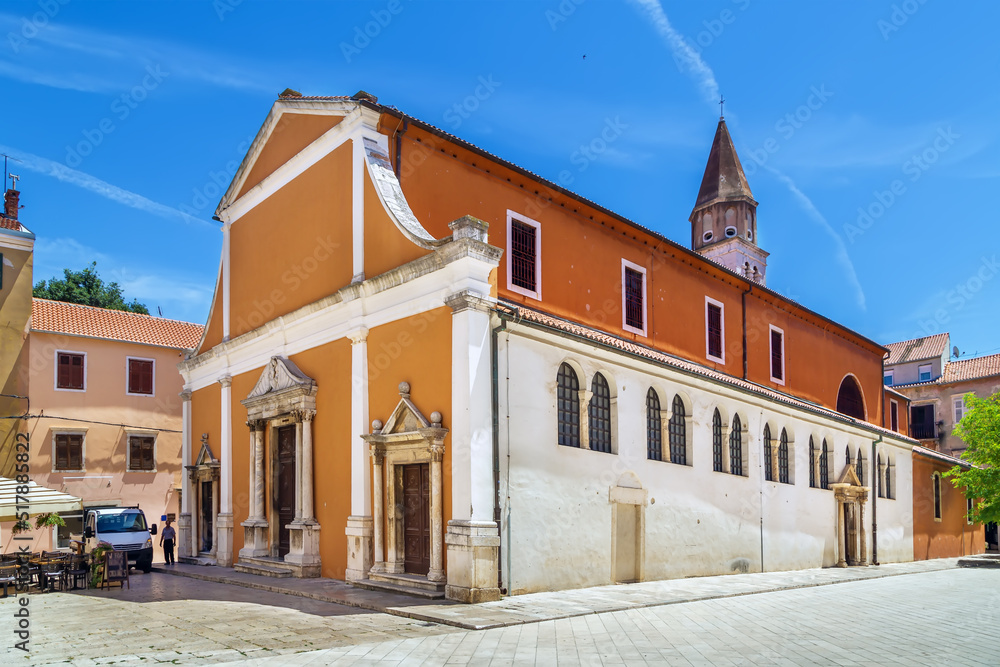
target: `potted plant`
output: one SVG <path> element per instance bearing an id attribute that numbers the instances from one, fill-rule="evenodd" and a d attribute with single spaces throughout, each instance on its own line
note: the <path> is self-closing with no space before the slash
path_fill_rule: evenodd
<path id="1" fill-rule="evenodd" d="M 104 566 L 104 555 L 108 552 L 113 550 L 112 544 L 102 541 L 91 551 L 91 570 L 90 587 L 95 589 L 99 587 L 103 578 Z"/>
<path id="2" fill-rule="evenodd" d="M 64 519 L 56 513 L 47 512 L 37 515 L 34 528 L 39 529 L 56 526 L 63 527 L 66 525 Z"/>
<path id="3" fill-rule="evenodd" d="M 32 530 L 31 524 L 28 520 L 24 519 L 20 519 L 10 528 L 11 535 L 15 535 Z"/>

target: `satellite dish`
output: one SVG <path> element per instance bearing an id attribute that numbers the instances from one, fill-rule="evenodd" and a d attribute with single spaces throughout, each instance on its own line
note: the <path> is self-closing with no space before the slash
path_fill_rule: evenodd
<path id="1" fill-rule="evenodd" d="M 960 355 L 959 349 L 957 346 L 953 346 L 953 357 L 958 358 Z"/>

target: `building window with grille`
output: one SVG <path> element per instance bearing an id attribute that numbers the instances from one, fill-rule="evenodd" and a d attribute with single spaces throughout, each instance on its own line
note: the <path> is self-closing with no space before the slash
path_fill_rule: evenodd
<path id="1" fill-rule="evenodd" d="M 650 388 L 647 393 L 646 401 L 647 415 L 647 458 L 653 460 L 662 460 L 662 431 L 661 410 L 659 398 L 655 390 Z"/>
<path id="2" fill-rule="evenodd" d="M 783 330 L 770 324 L 770 352 L 771 380 L 778 384 L 785 385 L 784 339 L 784 334 Z"/>
<path id="3" fill-rule="evenodd" d="M 686 413 L 683 401 L 679 395 L 675 395 L 672 404 L 672 412 L 668 427 L 669 435 L 670 458 L 671 462 L 687 466 Z"/>
<path id="4" fill-rule="evenodd" d="M 645 283 L 646 269 L 623 258 L 622 266 L 623 329 L 632 333 L 645 336 L 647 331 L 646 322 L 646 287 Z"/>
<path id="5" fill-rule="evenodd" d="M 53 472 L 79 472 L 84 470 L 84 440 L 85 434 L 80 432 L 73 433 L 55 433 L 53 439 L 54 454 L 53 459 Z"/>
<path id="6" fill-rule="evenodd" d="M 154 395 L 154 361 L 150 359 L 133 358 L 129 357 L 127 360 L 127 393 L 133 395 Z"/>
<path id="7" fill-rule="evenodd" d="M 932 477 L 934 508 L 934 519 L 939 522 L 942 518 L 942 509 L 941 486 L 941 477 L 940 473 L 934 472 Z"/>
<path id="8" fill-rule="evenodd" d="M 580 423 L 579 382 L 576 372 L 566 363 L 562 363 L 558 370 L 557 379 L 558 444 L 563 446 L 580 447 Z"/>
<path id="9" fill-rule="evenodd" d="M 608 453 L 612 453 L 611 432 L 611 401 L 609 385 L 601 373 L 596 373 L 591 386 L 592 395 L 588 409 L 589 425 L 589 446 L 591 450 Z"/>
<path id="10" fill-rule="evenodd" d="M 827 441 L 824 437 L 820 454 L 819 468 L 820 484 L 820 488 L 829 489 L 829 462 L 830 450 L 829 450 Z"/>
<path id="11" fill-rule="evenodd" d="M 895 471 L 893 462 L 891 456 L 887 456 L 884 485 L 885 485 L 885 497 L 888 499 L 894 499 L 894 475 Z"/>
<path id="12" fill-rule="evenodd" d="M 766 481 L 774 481 L 772 467 L 772 439 L 769 425 L 765 424 L 762 438 L 763 442 L 764 469 Z"/>
<path id="13" fill-rule="evenodd" d="M 722 303 L 706 297 L 706 352 L 707 358 L 725 364 L 724 351 L 724 307 Z"/>
<path id="14" fill-rule="evenodd" d="M 716 407 L 713 417 L 712 435 L 713 441 L 713 470 L 719 472 L 723 472 L 723 432 L 721 415 Z"/>
<path id="15" fill-rule="evenodd" d="M 57 351 L 56 356 L 57 367 L 56 378 L 56 390 L 84 391 L 86 387 L 86 354 L 81 352 L 73 352 Z"/>
<path id="16" fill-rule="evenodd" d="M 780 435 L 778 451 L 778 472 L 779 482 L 787 484 L 790 483 L 789 470 L 789 444 L 786 430 L 783 428 Z"/>
<path id="17" fill-rule="evenodd" d="M 863 454 L 861 448 L 859 447 L 856 459 L 855 460 L 855 471 L 859 481 L 863 485 L 864 483 L 864 463 Z"/>
<path id="18" fill-rule="evenodd" d="M 129 435 L 128 440 L 128 471 L 134 471 L 151 472 L 156 470 L 155 461 L 155 436 L 151 435 L 140 434 L 138 435 Z"/>
<path id="19" fill-rule="evenodd" d="M 742 425 L 739 416 L 735 415 L 733 420 L 732 429 L 729 439 L 730 469 L 731 474 L 743 476 L 743 463 L 742 456 L 743 452 L 742 443 Z"/>
<path id="20" fill-rule="evenodd" d="M 810 436 L 809 443 L 809 487 L 816 488 L 816 447 L 812 436 Z"/>
<path id="21" fill-rule="evenodd" d="M 512 291 L 541 301 L 540 223 L 508 210 L 508 250 L 507 256 L 508 288 Z"/>
<path id="22" fill-rule="evenodd" d="M 898 402 L 894 400 L 890 399 L 890 425 L 891 429 L 895 432 L 899 432 L 899 421 L 898 417 L 899 413 L 898 406 Z"/>

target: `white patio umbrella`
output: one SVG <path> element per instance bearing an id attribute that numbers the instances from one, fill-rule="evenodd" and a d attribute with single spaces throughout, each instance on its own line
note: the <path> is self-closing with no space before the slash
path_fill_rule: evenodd
<path id="1" fill-rule="evenodd" d="M 51 512 L 57 513 L 61 512 L 82 511 L 82 500 L 74 496 L 29 482 L 26 494 L 17 494 L 17 488 L 20 484 L 14 479 L 0 477 L 0 521 L 14 521 L 19 513 L 24 511 L 26 506 L 29 517 Z"/>

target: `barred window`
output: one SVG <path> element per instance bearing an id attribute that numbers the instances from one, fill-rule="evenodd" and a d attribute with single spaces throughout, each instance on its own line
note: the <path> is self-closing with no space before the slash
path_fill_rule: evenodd
<path id="1" fill-rule="evenodd" d="M 772 464 L 772 450 L 771 452 L 772 440 L 769 425 L 765 424 L 763 435 L 763 446 L 765 481 L 773 481 Z"/>
<path id="2" fill-rule="evenodd" d="M 879 482 L 882 482 L 882 470 L 883 472 L 881 455 L 880 452 L 877 456 L 876 465 L 876 469 L 878 472 Z M 877 491 L 878 497 L 883 498 L 885 497 L 885 492 L 883 483 L 879 483 Z"/>
<path id="3" fill-rule="evenodd" d="M 846 465 L 847 467 L 851 466 L 852 462 L 851 454 L 849 446 L 848 446 L 846 450 Z"/>
<path id="4" fill-rule="evenodd" d="M 809 487 L 816 487 L 816 449 L 813 438 L 810 435 L 809 444 Z"/>
<path id="5" fill-rule="evenodd" d="M 557 378 L 558 444 L 573 447 L 580 447 L 580 417 L 579 394 L 579 382 L 575 372 L 567 363 L 562 363 L 558 371 Z"/>
<path id="6" fill-rule="evenodd" d="M 647 413 L 647 458 L 653 460 L 662 460 L 662 427 L 660 402 L 657 394 L 651 387 L 647 393 L 646 401 Z"/>
<path id="7" fill-rule="evenodd" d="M 536 265 L 537 231 L 535 227 L 515 219 L 511 219 L 511 279 L 513 284 L 517 286 L 533 292 L 537 292 Z"/>
<path id="8" fill-rule="evenodd" d="M 611 419 L 610 392 L 608 384 L 602 374 L 596 372 L 592 384 L 592 396 L 589 406 L 589 442 L 591 450 L 611 453 Z"/>
<path id="9" fill-rule="evenodd" d="M 669 424 L 669 434 L 670 456 L 671 462 L 683 465 L 687 465 L 686 453 L 687 449 L 686 444 L 686 415 L 683 401 L 679 395 L 675 395 L 672 405 L 672 413 Z"/>
<path id="10" fill-rule="evenodd" d="M 737 414 L 733 420 L 732 429 L 729 440 L 730 458 L 730 472 L 735 475 L 743 475 L 742 452 L 742 427 L 740 418 Z"/>
<path id="11" fill-rule="evenodd" d="M 829 451 L 827 442 L 825 438 L 822 442 L 821 457 L 819 463 L 820 487 L 824 489 L 829 489 L 829 461 L 828 463 Z"/>
<path id="12" fill-rule="evenodd" d="M 862 452 L 859 447 L 858 452 L 856 459 L 856 469 L 855 471 L 858 478 L 859 482 L 864 483 L 864 468 Z"/>
<path id="13" fill-rule="evenodd" d="M 713 417 L 713 470 L 719 472 L 723 471 L 723 447 L 722 424 L 721 416 L 718 409 L 715 409 Z"/>
<path id="14" fill-rule="evenodd" d="M 890 458 L 887 462 L 885 473 L 885 497 L 889 499 L 893 499 L 892 479 L 893 465 Z"/>
<path id="15" fill-rule="evenodd" d="M 721 359 L 723 352 L 722 311 L 721 306 L 711 303 L 707 303 L 707 348 L 708 356 L 714 358 Z"/>
<path id="16" fill-rule="evenodd" d="M 641 330 L 645 328 L 643 299 L 644 293 L 643 284 L 644 276 L 641 272 L 625 266 L 624 271 L 625 283 L 624 287 L 625 295 L 625 322 L 627 326 Z"/>
<path id="17" fill-rule="evenodd" d="M 770 332 L 771 354 L 771 378 L 778 381 L 784 381 L 783 339 L 783 332 L 773 327 Z"/>
<path id="18" fill-rule="evenodd" d="M 789 483 L 789 446 L 787 433 L 784 427 L 780 435 L 778 453 L 778 471 L 780 483 Z"/>

